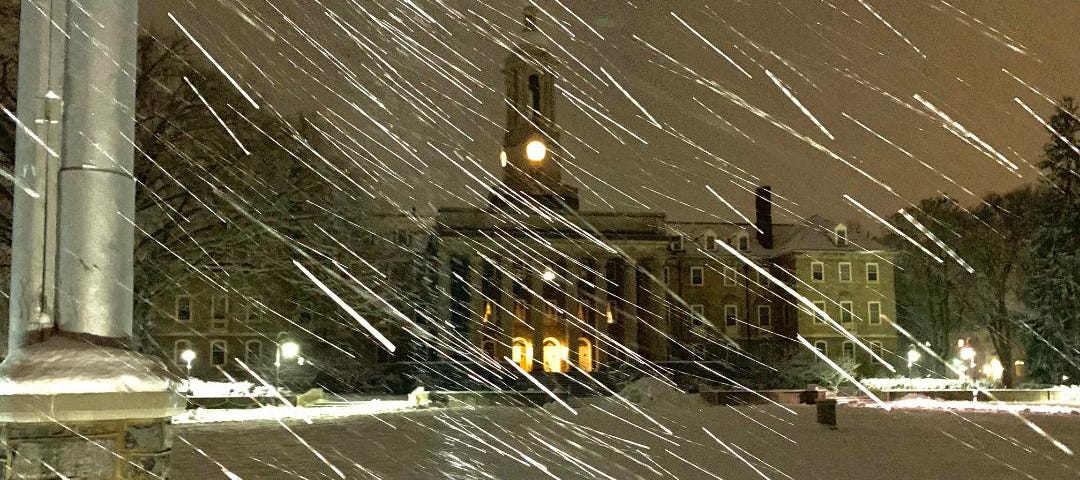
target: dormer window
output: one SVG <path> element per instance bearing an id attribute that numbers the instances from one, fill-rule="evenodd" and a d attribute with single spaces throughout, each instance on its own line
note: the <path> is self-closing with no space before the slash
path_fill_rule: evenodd
<path id="1" fill-rule="evenodd" d="M 846 247 L 848 244 L 848 232 L 846 227 L 842 224 L 836 227 L 834 231 L 835 235 L 835 242 L 837 246 L 842 247 Z"/>
<path id="2" fill-rule="evenodd" d="M 736 248 L 740 251 L 749 251 L 749 236 L 744 232 L 739 232 L 735 237 L 732 242 Z"/>
<path id="3" fill-rule="evenodd" d="M 703 235 L 703 243 L 706 250 L 715 250 L 717 247 L 717 237 L 713 232 L 709 231 Z"/>

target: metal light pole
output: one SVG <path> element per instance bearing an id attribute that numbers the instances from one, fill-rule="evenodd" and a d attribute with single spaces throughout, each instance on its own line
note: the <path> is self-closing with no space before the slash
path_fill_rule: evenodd
<path id="1" fill-rule="evenodd" d="M 0 442 L 8 451 L 4 478 L 140 478 L 167 475 L 169 450 L 167 418 L 184 409 L 162 362 L 122 347 L 132 337 L 134 216 L 135 182 L 133 177 L 137 12 L 138 0 L 22 0 L 13 230 L 9 354 L 0 367 L 0 421 L 20 427 L 0 429 Z M 124 447 L 104 452 L 97 441 Z M 62 422 L 65 433 L 58 436 L 51 423 Z"/>

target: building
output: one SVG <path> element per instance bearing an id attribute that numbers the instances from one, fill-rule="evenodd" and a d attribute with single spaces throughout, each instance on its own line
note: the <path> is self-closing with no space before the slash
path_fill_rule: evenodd
<path id="1" fill-rule="evenodd" d="M 526 8 L 524 33 L 505 61 L 506 131 L 500 155 L 502 182 L 492 188 L 485 208 L 440 208 L 435 218 L 441 298 L 436 310 L 445 322 L 434 329 L 446 349 L 484 364 L 507 358 L 526 371 L 565 372 L 578 368 L 587 371 L 624 362 L 652 362 L 777 355 L 797 344 L 794 336 L 801 335 L 831 358 L 849 357 L 865 361 L 864 372 L 872 372 L 876 361 L 857 344 L 877 352 L 896 351 L 896 336 L 888 321 L 895 317 L 892 253 L 867 239 L 849 239 L 846 226 L 815 217 L 802 224 L 773 224 L 769 187 L 758 188 L 756 224 L 671 222 L 660 212 L 598 212 L 581 210 L 577 189 L 562 182 L 561 163 L 565 162 L 555 122 L 558 92 L 550 54 L 536 28 L 535 10 Z M 853 335 L 847 335 L 828 325 L 821 311 Z M 800 295 L 820 310 L 816 313 L 799 300 Z M 776 282 L 751 267 L 751 263 L 767 271 Z"/>

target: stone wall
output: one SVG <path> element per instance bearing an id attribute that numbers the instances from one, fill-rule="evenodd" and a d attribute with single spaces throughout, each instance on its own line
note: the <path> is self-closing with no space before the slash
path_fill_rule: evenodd
<path id="1" fill-rule="evenodd" d="M 4 447 L 5 479 L 49 479 L 76 478 L 83 480 L 167 478 L 169 460 L 171 453 L 171 424 L 165 419 L 141 419 L 59 423 L 10 423 L 0 427 L 0 434 Z"/>

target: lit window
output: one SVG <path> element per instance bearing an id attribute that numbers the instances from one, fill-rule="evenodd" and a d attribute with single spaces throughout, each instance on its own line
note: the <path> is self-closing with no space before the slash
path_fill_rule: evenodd
<path id="1" fill-rule="evenodd" d="M 176 297 L 175 317 L 179 321 L 190 321 L 192 317 L 191 302 L 191 297 L 186 295 Z"/>
<path id="2" fill-rule="evenodd" d="M 493 314 L 493 310 L 491 302 L 485 302 L 484 305 L 483 316 L 482 318 L 483 322 L 488 322 Z"/>
<path id="3" fill-rule="evenodd" d="M 852 278 L 852 264 L 849 262 L 842 262 L 838 264 L 839 276 L 839 282 L 851 282 Z"/>
<path id="4" fill-rule="evenodd" d="M 855 359 L 855 348 L 853 343 L 849 341 L 842 342 L 842 354 L 844 358 L 851 359 Z"/>
<path id="5" fill-rule="evenodd" d="M 211 349 L 211 364 L 215 366 L 225 365 L 227 361 L 227 343 L 223 340 L 213 340 L 210 345 Z"/>
<path id="6" fill-rule="evenodd" d="M 819 340 L 814 342 L 814 346 L 823 356 L 828 356 L 828 342 L 823 340 Z M 817 358 L 815 355 L 815 361 Z"/>
<path id="7" fill-rule="evenodd" d="M 501 151 L 500 152 L 500 165 L 505 168 L 508 164 L 508 158 L 507 154 L 505 150 Z"/>
<path id="8" fill-rule="evenodd" d="M 736 326 L 737 324 L 738 312 L 737 306 L 729 304 L 724 306 L 725 325 L 729 327 Z"/>
<path id="9" fill-rule="evenodd" d="M 759 305 L 758 308 L 758 321 L 759 325 L 764 326 L 771 326 L 771 306 L 767 305 Z"/>
<path id="10" fill-rule="evenodd" d="M 851 323 L 853 320 L 853 303 L 850 301 L 840 301 L 841 313 L 841 323 Z"/>
<path id="11" fill-rule="evenodd" d="M 836 245 L 840 247 L 844 247 L 848 245 L 848 233 L 847 228 L 843 225 L 838 225 L 834 231 L 835 233 L 835 237 Z"/>
<path id="12" fill-rule="evenodd" d="M 873 324 L 881 324 L 881 306 L 880 302 L 876 301 L 869 301 L 868 304 L 868 323 Z"/>
<path id="13" fill-rule="evenodd" d="M 826 323 L 824 318 L 820 312 L 814 311 L 812 314 L 815 324 L 822 324 Z M 822 312 L 827 312 L 827 306 L 826 302 L 822 301 L 813 301 L 814 306 Z"/>
<path id="14" fill-rule="evenodd" d="M 704 305 L 696 304 L 690 306 L 692 317 L 692 325 L 695 327 L 701 327 L 704 323 L 705 316 L 704 309 Z"/>
<path id="15" fill-rule="evenodd" d="M 245 343 L 245 362 L 249 365 L 257 365 L 262 361 L 263 355 L 262 342 L 258 340 L 250 340 Z"/>
<path id="16" fill-rule="evenodd" d="M 811 277 L 812 281 L 816 282 L 820 282 L 824 281 L 824 263 L 815 261 L 811 265 Z"/>
<path id="17" fill-rule="evenodd" d="M 216 330 L 227 329 L 228 301 L 228 297 L 223 295 L 219 296 L 214 296 L 212 300 L 212 316 L 211 314 L 212 321 L 211 328 Z"/>
<path id="18" fill-rule="evenodd" d="M 691 281 L 691 285 L 696 286 L 700 286 L 704 285 L 704 268 L 699 266 L 695 267 L 691 267 L 690 271 Z"/>
<path id="19" fill-rule="evenodd" d="M 727 286 L 737 286 L 737 273 L 734 268 L 725 266 L 723 271 L 724 285 Z"/>
<path id="20" fill-rule="evenodd" d="M 866 278 L 867 282 L 872 283 L 877 283 L 879 280 L 878 263 L 866 263 Z"/>
<path id="21" fill-rule="evenodd" d="M 191 349 L 191 342 L 187 340 L 176 340 L 174 344 L 173 360 L 175 364 L 180 365 L 184 365 L 187 363 L 182 359 L 182 355 L 184 351 Z"/>

